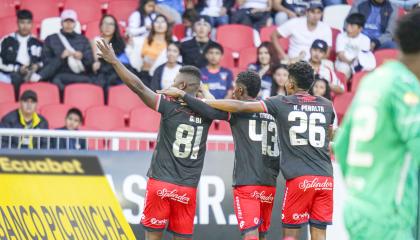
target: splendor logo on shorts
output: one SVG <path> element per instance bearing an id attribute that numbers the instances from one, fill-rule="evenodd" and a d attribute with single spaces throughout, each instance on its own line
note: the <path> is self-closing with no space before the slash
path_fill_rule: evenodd
<path id="1" fill-rule="evenodd" d="M 157 195 L 162 199 L 166 198 L 170 198 L 172 200 L 177 201 L 181 203 L 188 204 L 190 199 L 189 196 L 188 198 L 186 193 L 185 193 L 182 195 L 180 195 L 178 194 L 176 189 L 170 191 L 165 188 L 161 190 L 159 190 L 157 191 Z"/>
<path id="2" fill-rule="evenodd" d="M 333 188 L 333 183 L 331 182 L 327 179 L 326 178 L 324 182 L 319 182 L 318 178 L 314 178 L 312 181 L 308 180 L 305 179 L 304 181 L 299 184 L 299 188 L 305 191 L 308 189 L 313 188 L 315 189 L 313 190 L 332 190 Z"/>
<path id="3" fill-rule="evenodd" d="M 258 199 L 262 202 L 268 203 L 272 203 L 274 199 L 274 197 L 272 193 L 269 193 L 271 194 L 267 196 L 265 192 L 266 191 L 257 192 L 259 191 L 254 191 L 251 195 L 251 197 L 257 199 L 258 201 Z"/>

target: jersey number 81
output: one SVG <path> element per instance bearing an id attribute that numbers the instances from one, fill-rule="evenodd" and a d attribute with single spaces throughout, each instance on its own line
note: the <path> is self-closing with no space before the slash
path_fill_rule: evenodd
<path id="1" fill-rule="evenodd" d="M 196 131 L 194 127 L 186 124 L 180 124 L 176 131 L 176 139 L 173 145 L 173 153 L 175 157 L 180 158 L 188 158 L 190 155 L 190 159 L 197 159 L 201 141 L 203 130 L 203 126 L 198 126 Z M 195 140 L 193 144 L 193 142 L 195 134 Z"/>

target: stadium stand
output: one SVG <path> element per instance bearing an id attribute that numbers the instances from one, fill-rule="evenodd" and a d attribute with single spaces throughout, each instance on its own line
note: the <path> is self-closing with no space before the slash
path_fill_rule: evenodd
<path id="1" fill-rule="evenodd" d="M 4 103 L 0 103 L 0 118 L 1 118 L 8 113 L 13 110 L 17 109 L 19 107 L 19 103 L 15 102 L 2 102 Z"/>
<path id="2" fill-rule="evenodd" d="M 68 111 L 72 106 L 63 104 L 49 104 L 51 105 L 46 105 L 41 108 L 40 109 L 40 114 L 46 118 L 49 124 L 49 128 L 52 129 L 63 127 L 64 125 L 65 118 Z"/>
<path id="3" fill-rule="evenodd" d="M 83 24 L 93 21 L 98 20 L 100 20 L 104 7 L 99 1 L 95 0 L 83 0 L 82 5 L 80 0 L 65 0 L 64 5 L 64 9 L 71 9 L 75 10 L 78 14 L 78 20 Z"/>
<path id="4" fill-rule="evenodd" d="M 123 85 L 118 85 L 120 86 L 114 86 L 109 88 L 108 96 L 108 100 L 107 102 L 109 106 L 115 107 L 120 109 L 124 111 L 124 118 L 128 120 L 131 110 L 132 110 L 137 107 L 142 108 L 147 108 L 147 106 L 141 101 L 137 95 L 130 90 L 127 86 Z"/>
<path id="5" fill-rule="evenodd" d="M 346 4 L 341 4 L 337 5 L 328 6 L 324 9 L 323 20 L 323 21 L 331 27 L 340 30 L 344 28 L 345 19 L 347 16 L 351 8 L 351 6 Z"/>
<path id="6" fill-rule="evenodd" d="M 43 19 L 53 17 L 58 17 L 59 15 L 59 1 L 55 0 L 20 0 L 20 4 L 19 2 L 18 7 L 20 9 L 25 9 L 30 10 L 33 14 L 35 23 L 41 23 Z"/>
<path id="7" fill-rule="evenodd" d="M 59 32 L 61 28 L 61 18 L 59 17 L 53 17 L 42 20 L 40 27 L 40 38 L 41 40 L 45 40 L 48 36 Z M 80 23 L 81 22 L 76 22 L 75 32 L 80 34 L 81 32 L 82 34 L 82 27 Z"/>
<path id="8" fill-rule="evenodd" d="M 377 66 L 379 66 L 383 64 L 385 62 L 389 60 L 392 60 L 397 59 L 398 55 L 398 50 L 394 49 L 382 49 L 384 50 L 379 50 L 374 52 L 374 54 L 376 61 Z"/>
<path id="9" fill-rule="evenodd" d="M 227 48 L 223 48 L 224 52 L 223 57 L 221 60 L 220 65 L 227 68 L 233 68 L 235 65 L 235 60 L 233 56 L 234 55 L 234 51 L 229 48 L 225 47 Z"/>
<path id="10" fill-rule="evenodd" d="M 255 62 L 257 58 L 257 49 L 254 47 L 248 47 L 250 48 L 245 48 L 240 51 L 239 56 L 239 63 L 238 67 L 242 69 L 246 69 L 250 63 L 255 63 Z"/>
<path id="11" fill-rule="evenodd" d="M 360 72 L 356 72 L 358 73 L 354 74 L 351 80 L 351 92 L 356 92 L 357 88 L 360 83 L 360 82 L 362 79 L 367 73 L 367 72 L 362 71 Z"/>
<path id="12" fill-rule="evenodd" d="M 13 1 L 0 1 L 0 18 L 7 17 L 11 17 L 15 15 L 15 11 L 17 6 L 16 5 Z"/>
<path id="13" fill-rule="evenodd" d="M 350 92 L 347 92 L 336 96 L 333 101 L 337 115 L 338 119 L 338 121 L 340 124 L 354 96 L 354 93 Z"/>
<path id="14" fill-rule="evenodd" d="M 88 39 L 94 39 L 95 37 L 100 35 L 100 20 L 96 20 L 87 23 L 82 26 L 84 34 Z"/>
<path id="15" fill-rule="evenodd" d="M 96 106 L 90 108 L 86 110 L 85 125 L 87 127 L 97 128 L 99 130 L 110 131 L 114 129 L 121 128 L 125 126 L 124 119 L 124 113 L 121 109 L 113 107 L 107 106 Z"/>
<path id="16" fill-rule="evenodd" d="M 176 24 L 173 28 L 173 34 L 177 39 L 182 40 L 185 36 L 185 26 L 182 24 Z"/>
<path id="17" fill-rule="evenodd" d="M 160 114 L 149 108 L 140 107 L 136 107 L 138 108 L 133 109 L 130 114 L 130 118 L 129 127 L 132 128 L 138 129 L 139 131 L 146 132 L 156 132 L 159 130 L 160 118 Z"/>
<path id="18" fill-rule="evenodd" d="M 238 52 L 243 48 L 252 47 L 254 46 L 253 35 L 253 29 L 247 26 L 235 24 L 230 24 L 221 26 L 217 29 L 216 38 L 217 42 L 221 44 L 224 47 L 226 47 Z"/>
<path id="19" fill-rule="evenodd" d="M 123 26 L 128 24 L 127 21 L 128 17 L 138 6 L 138 1 L 128 0 L 113 0 L 115 1 L 111 1 L 106 5 L 106 9 L 107 13 L 113 15 Z"/>
<path id="20" fill-rule="evenodd" d="M 17 20 L 15 16 L 8 16 L 10 17 L 6 17 L 0 18 L 0 27 L 1 25 L 0 32 L 0 36 L 2 36 L 2 37 L 12 33 L 15 31 L 16 31 L 16 24 Z"/>

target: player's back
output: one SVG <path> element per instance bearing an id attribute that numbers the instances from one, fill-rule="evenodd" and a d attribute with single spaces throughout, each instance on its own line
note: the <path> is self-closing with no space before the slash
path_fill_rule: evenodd
<path id="1" fill-rule="evenodd" d="M 159 132 L 157 140 L 157 145 L 153 155 L 152 162 L 148 174 L 149 177 L 185 186 L 189 186 L 196 187 L 200 177 L 204 161 L 208 131 L 212 121 L 196 114 L 186 105 L 172 99 L 160 95 L 156 109 L 162 114 Z"/>
<path id="2" fill-rule="evenodd" d="M 416 215 L 418 194 L 417 179 L 418 165 L 408 153 L 408 149 L 406 139 L 415 138 L 420 139 L 420 106 L 419 102 L 420 92 L 420 85 L 415 76 L 402 64 L 398 62 L 391 62 L 384 65 L 365 78 L 362 82 L 337 136 L 335 144 L 335 152 L 343 171 L 348 188 L 349 198 L 347 204 L 349 208 L 364 212 L 373 217 L 389 217 L 389 221 L 395 221 L 395 225 L 413 224 Z M 420 156 L 414 156 L 417 160 Z"/>
<path id="3" fill-rule="evenodd" d="M 254 185 L 275 186 L 277 177 L 279 172 L 279 160 L 280 152 L 278 144 L 278 132 L 275 119 L 270 114 L 264 113 L 233 113 L 230 119 L 230 123 L 235 146 L 235 160 L 233 176 L 233 186 L 250 185 Z"/>
<path id="4" fill-rule="evenodd" d="M 270 98 L 264 101 L 267 112 L 273 115 L 276 119 L 279 131 L 280 144 L 282 151 L 280 166 L 283 174 L 286 179 L 290 179 L 306 175 L 333 176 L 331 160 L 329 154 L 329 130 L 334 120 L 335 115 L 331 102 L 323 97 L 316 97 L 306 94 L 296 94 L 289 96 L 278 96 Z"/>

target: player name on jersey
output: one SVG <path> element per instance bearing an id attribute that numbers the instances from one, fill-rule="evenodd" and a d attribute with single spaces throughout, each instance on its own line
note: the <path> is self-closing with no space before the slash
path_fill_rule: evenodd
<path id="1" fill-rule="evenodd" d="M 313 112 L 325 112 L 324 106 L 316 105 L 293 105 L 293 107 L 294 111 L 298 111 Z"/>

